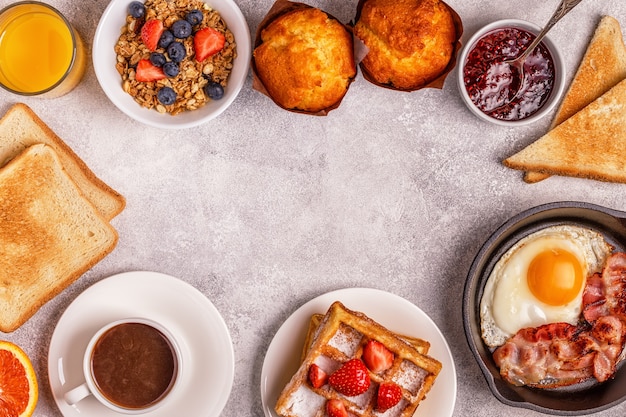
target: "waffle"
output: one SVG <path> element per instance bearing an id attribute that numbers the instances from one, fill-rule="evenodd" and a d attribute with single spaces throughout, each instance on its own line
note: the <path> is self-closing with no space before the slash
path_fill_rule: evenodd
<path id="1" fill-rule="evenodd" d="M 325 417 L 325 405 L 328 400 L 338 399 L 343 402 L 349 414 L 356 417 L 370 417 L 382 415 L 375 410 L 376 405 L 377 387 L 384 382 L 393 382 L 400 386 L 402 391 L 402 398 L 398 404 L 384 413 L 385 417 L 410 417 L 431 388 L 442 367 L 440 362 L 420 352 L 410 344 L 362 313 L 349 310 L 337 300 L 331 306 L 314 333 L 309 349 L 299 368 L 280 394 L 275 409 L 281 417 Z M 356 396 L 345 396 L 326 384 L 319 388 L 312 387 L 308 380 L 308 372 L 311 365 L 316 364 L 330 375 L 348 360 L 361 357 L 364 346 L 371 339 L 378 341 L 394 354 L 393 365 L 389 369 L 378 374 L 369 372 L 371 383 L 368 391 Z"/>
<path id="2" fill-rule="evenodd" d="M 301 355 L 301 362 L 304 360 L 312 344 L 315 333 L 324 317 L 324 314 L 320 314 L 318 313 L 311 316 Z M 403 335 L 395 334 L 401 339 L 413 346 L 418 352 L 424 355 L 428 353 L 431 344 L 427 341 L 419 338 Z"/>

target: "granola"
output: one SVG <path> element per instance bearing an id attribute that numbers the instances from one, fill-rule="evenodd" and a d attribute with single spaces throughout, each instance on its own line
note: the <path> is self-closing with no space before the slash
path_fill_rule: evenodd
<path id="1" fill-rule="evenodd" d="M 137 18 L 127 14 L 126 23 L 121 29 L 121 34 L 114 48 L 117 56 L 116 68 L 121 76 L 123 90 L 132 96 L 134 100 L 142 106 L 159 112 L 175 115 L 184 111 L 198 109 L 211 100 L 204 88 L 210 83 L 216 83 L 225 89 L 236 55 L 236 45 L 234 37 L 219 13 L 201 0 L 146 0 L 144 4 L 145 8 L 145 16 Z M 177 63 L 179 72 L 176 76 L 159 76 L 158 79 L 147 81 L 138 81 L 136 76 L 138 65 L 142 60 L 149 60 L 153 51 L 167 56 L 166 48 L 159 47 L 152 51 L 147 47 L 142 38 L 142 28 L 145 22 L 156 19 L 162 22 L 164 30 L 169 30 L 174 22 L 185 19 L 186 14 L 194 10 L 200 10 L 203 16 L 202 21 L 193 27 L 193 34 L 183 39 L 175 39 L 175 41 L 182 43 L 186 52 L 186 57 Z M 194 48 L 194 34 L 205 28 L 213 28 L 225 38 L 224 46 L 220 51 L 199 62 L 196 58 L 196 52 Z M 157 96 L 158 92 L 165 87 L 172 88 L 176 96 L 173 104 L 164 104 Z"/>

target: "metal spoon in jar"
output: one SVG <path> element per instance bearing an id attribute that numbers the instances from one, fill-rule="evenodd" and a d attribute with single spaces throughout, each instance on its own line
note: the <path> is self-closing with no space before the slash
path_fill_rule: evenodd
<path id="1" fill-rule="evenodd" d="M 546 25 L 524 52 L 514 59 L 503 61 L 502 66 L 509 66 L 510 69 L 511 79 L 515 79 L 519 80 L 519 85 L 512 85 L 509 91 L 507 104 L 513 101 L 520 93 L 523 89 L 525 77 L 524 64 L 527 58 L 539 44 L 551 28 L 563 17 L 583 0 L 561 0 L 560 4 Z M 518 77 L 514 77 L 517 73 Z"/>

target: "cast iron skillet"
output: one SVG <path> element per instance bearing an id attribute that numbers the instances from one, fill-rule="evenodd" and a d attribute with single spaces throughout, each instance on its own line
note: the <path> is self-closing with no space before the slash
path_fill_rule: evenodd
<path id="1" fill-rule="evenodd" d="M 592 229 L 602 233 L 607 241 L 615 247 L 615 251 L 626 251 L 626 213 L 583 202 L 557 202 L 534 207 L 515 216 L 498 228 L 485 243 L 476 256 L 469 271 L 464 291 L 463 304 L 463 316 L 465 333 L 469 346 L 477 361 L 491 390 L 497 399 L 506 404 L 555 415 L 572 416 L 592 413 L 607 409 L 626 399 L 626 370 L 619 366 L 614 378 L 604 383 L 588 382 L 564 388 L 545 390 L 513 386 L 502 379 L 495 365 L 490 351 L 481 338 L 479 308 L 484 286 L 496 262 L 510 247 L 522 238 L 536 231 L 553 225 L 570 224 L 578 225 Z"/>

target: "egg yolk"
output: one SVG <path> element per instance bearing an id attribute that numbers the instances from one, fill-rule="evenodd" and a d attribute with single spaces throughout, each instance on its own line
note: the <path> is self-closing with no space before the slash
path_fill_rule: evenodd
<path id="1" fill-rule="evenodd" d="M 545 250 L 537 255 L 531 262 L 527 274 L 527 281 L 530 290 L 535 297 L 548 305 L 557 306 L 563 305 L 573 300 L 578 294 L 583 284 L 583 269 L 577 257 L 570 252 L 557 249 Z"/>

